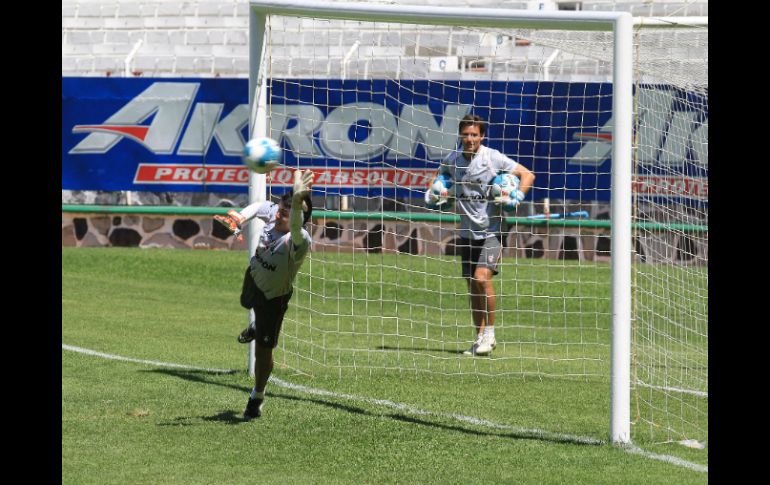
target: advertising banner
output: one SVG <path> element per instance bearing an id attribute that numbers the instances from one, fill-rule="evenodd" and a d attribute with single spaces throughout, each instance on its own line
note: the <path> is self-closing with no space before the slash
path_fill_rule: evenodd
<path id="1" fill-rule="evenodd" d="M 607 83 L 519 82 L 488 81 L 296 80 L 271 79 L 269 134 L 283 145 L 286 166 L 311 168 L 316 172 L 315 187 L 317 193 L 419 198 L 442 159 L 458 145 L 457 122 L 471 112 L 489 121 L 485 144 L 500 151 L 534 171 L 538 177 L 531 198 L 610 201 L 612 85 Z M 62 189 L 74 190 L 247 193 L 248 172 L 239 159 L 248 134 L 248 79 L 98 78 L 62 78 Z M 633 190 L 646 197 L 681 197 L 704 200 L 708 197 L 707 102 L 688 94 L 650 86 L 637 89 L 638 127 L 637 174 Z M 291 171 L 281 168 L 270 173 L 273 193 L 280 193 L 291 185 Z"/>

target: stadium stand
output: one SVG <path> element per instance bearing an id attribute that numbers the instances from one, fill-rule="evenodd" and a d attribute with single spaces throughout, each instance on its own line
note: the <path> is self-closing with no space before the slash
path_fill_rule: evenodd
<path id="1" fill-rule="evenodd" d="M 62 76 L 127 76 L 172 77 L 190 75 L 205 77 L 248 77 L 248 0 L 200 1 L 153 0 L 62 0 Z M 283 76 L 323 76 L 342 69 L 348 75 L 371 77 L 384 73 L 406 77 L 425 76 L 472 79 L 477 72 L 494 70 L 520 73 L 525 80 L 534 69 L 528 62 L 530 46 L 520 45 L 512 39 L 485 38 L 488 34 L 439 28 L 408 31 L 348 30 L 342 22 L 332 26 L 324 35 L 311 37 L 302 34 L 301 21 L 291 19 L 286 26 L 296 28 L 297 34 L 273 37 L 274 55 L 288 58 Z M 708 1 L 634 1 L 610 0 L 556 1 L 459 0 L 400 0 L 402 4 L 544 9 L 626 11 L 636 16 L 708 16 Z M 608 73 L 597 62 L 561 54 L 554 60 L 551 70 L 554 80 L 591 81 L 607 79 Z M 373 61 L 351 60 L 343 65 L 343 58 L 357 41 L 362 54 L 374 51 L 378 58 Z M 435 59 L 458 56 L 458 70 L 437 71 Z M 511 56 L 509 62 L 484 62 L 484 56 L 491 51 Z M 451 46 L 478 44 L 476 52 Z M 413 42 L 402 42 L 401 35 L 413 36 Z M 316 52 L 323 52 L 327 59 L 319 61 Z M 392 3 L 382 0 L 367 3 Z"/>

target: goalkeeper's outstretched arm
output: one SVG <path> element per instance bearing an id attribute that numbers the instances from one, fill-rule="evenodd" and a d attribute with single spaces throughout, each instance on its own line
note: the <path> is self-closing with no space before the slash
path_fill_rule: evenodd
<path id="1" fill-rule="evenodd" d="M 307 210 L 303 199 L 309 192 L 312 185 L 313 178 L 313 174 L 311 170 L 302 171 L 301 169 L 294 172 L 294 181 L 292 203 L 290 213 L 290 227 L 291 239 L 295 248 L 304 241 L 301 231 L 303 224 L 304 214 Z"/>

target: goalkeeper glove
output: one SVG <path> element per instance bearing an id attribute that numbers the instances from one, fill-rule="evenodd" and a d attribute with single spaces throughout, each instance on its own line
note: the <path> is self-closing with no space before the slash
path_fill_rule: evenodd
<path id="1" fill-rule="evenodd" d="M 520 190 L 516 190 L 515 194 L 513 194 L 494 198 L 494 203 L 501 206 L 504 211 L 509 212 L 514 210 L 520 203 L 525 198 L 525 194 Z"/>
<path id="2" fill-rule="evenodd" d="M 302 170 L 296 170 L 294 173 L 293 198 L 300 199 L 306 195 L 309 191 L 313 181 L 313 173 L 310 169 L 303 172 Z"/>
<path id="3" fill-rule="evenodd" d="M 448 208 L 450 204 L 448 204 L 449 200 L 448 196 L 448 192 L 445 188 L 440 195 L 436 193 L 430 187 L 426 192 L 424 197 L 425 203 L 427 208 L 432 209 L 437 209 Z"/>

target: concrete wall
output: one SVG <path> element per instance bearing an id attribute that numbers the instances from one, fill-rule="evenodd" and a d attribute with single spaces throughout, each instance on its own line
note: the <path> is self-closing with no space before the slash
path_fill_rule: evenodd
<path id="1" fill-rule="evenodd" d="M 159 215 L 72 213 L 62 213 L 62 246 L 89 247 L 125 247 L 247 250 L 247 244 L 237 240 L 209 216 L 163 216 Z M 313 238 L 313 251 L 338 251 L 393 252 L 430 255 L 455 255 L 455 226 L 451 224 L 335 220 L 315 219 L 309 228 Z M 571 228 L 519 225 L 510 228 L 504 237 L 504 257 L 541 258 L 592 261 L 610 261 L 610 234 L 608 229 Z M 638 260 L 642 262 L 693 265 L 705 265 L 708 259 L 708 234 L 660 231 L 641 233 L 634 241 Z"/>

